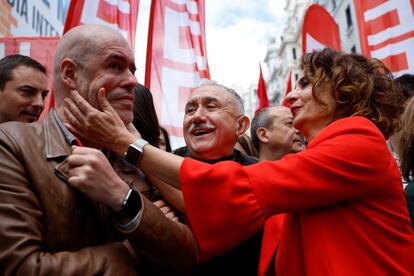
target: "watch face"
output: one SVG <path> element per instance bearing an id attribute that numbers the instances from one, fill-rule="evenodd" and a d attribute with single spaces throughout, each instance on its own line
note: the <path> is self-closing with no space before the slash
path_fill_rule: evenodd
<path id="1" fill-rule="evenodd" d="M 125 155 L 125 160 L 131 164 L 135 166 L 137 165 L 138 161 L 139 160 L 141 155 L 141 151 L 132 144 L 128 147 L 128 149 Z"/>
<path id="2" fill-rule="evenodd" d="M 113 213 L 114 217 L 118 219 L 133 219 L 138 213 L 141 209 L 142 208 L 141 203 L 141 199 L 140 195 L 137 191 L 133 190 L 132 191 L 129 196 L 123 204 L 121 210 L 117 212 Z"/>
<path id="3" fill-rule="evenodd" d="M 137 139 L 134 143 L 129 145 L 128 149 L 125 155 L 125 160 L 132 164 L 132 165 L 137 166 L 141 157 L 144 146 L 148 144 L 148 142 L 142 139 Z"/>

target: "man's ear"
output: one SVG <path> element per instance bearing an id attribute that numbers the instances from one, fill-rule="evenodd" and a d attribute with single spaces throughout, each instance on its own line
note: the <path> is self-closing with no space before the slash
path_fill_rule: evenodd
<path id="1" fill-rule="evenodd" d="M 243 115 L 238 119 L 238 126 L 237 133 L 238 137 L 242 136 L 248 128 L 250 124 L 250 120 L 247 116 Z"/>
<path id="2" fill-rule="evenodd" d="M 256 130 L 256 134 L 259 140 L 263 143 L 267 143 L 269 142 L 269 138 L 267 134 L 267 129 L 263 128 L 265 127 L 260 127 Z"/>
<path id="3" fill-rule="evenodd" d="M 72 89 L 76 89 L 77 88 L 77 84 L 76 80 L 78 75 L 79 67 L 73 60 L 69 58 L 66 58 L 60 62 L 60 76 L 63 83 L 68 87 Z"/>

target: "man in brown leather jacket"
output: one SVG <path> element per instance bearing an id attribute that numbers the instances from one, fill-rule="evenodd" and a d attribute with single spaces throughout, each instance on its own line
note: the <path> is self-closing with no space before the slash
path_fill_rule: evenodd
<path id="1" fill-rule="evenodd" d="M 0 125 L 0 275 L 138 275 L 142 274 L 183 275 L 190 274 L 197 261 L 197 247 L 189 228 L 168 218 L 142 194 L 151 197 L 150 187 L 137 171 L 113 153 L 108 152 L 103 163 L 108 166 L 102 171 L 95 170 L 94 165 L 102 163 L 90 156 L 85 156 L 90 162 L 89 172 L 96 173 L 94 189 L 83 190 L 76 186 L 76 177 L 82 174 L 73 162 L 68 161 L 72 146 L 81 146 L 83 141 L 71 134 L 66 127 L 69 121 L 63 109 L 64 100 L 72 90 L 76 90 L 93 106 L 97 107 L 97 93 L 106 93 L 109 102 L 127 126 L 132 120 L 133 88 L 137 85 L 133 54 L 125 39 L 115 31 L 102 26 L 84 25 L 70 30 L 61 40 L 56 50 L 54 72 L 54 89 L 56 106 L 41 123 L 26 124 L 19 122 L 11 122 Z M 107 185 L 122 187 L 121 193 L 113 194 Z M 95 147 L 90 142 L 84 146 Z M 82 147 L 76 147 L 77 151 L 82 151 Z M 112 167 L 106 159 L 111 160 Z"/>

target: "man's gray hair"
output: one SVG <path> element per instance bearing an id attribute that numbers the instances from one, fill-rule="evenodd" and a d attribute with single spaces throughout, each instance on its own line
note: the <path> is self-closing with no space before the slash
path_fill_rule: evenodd
<path id="1" fill-rule="evenodd" d="M 198 87 L 207 86 L 216 86 L 224 89 L 225 90 L 234 97 L 235 101 L 236 105 L 237 104 L 240 114 L 240 115 L 244 115 L 245 113 L 243 101 L 239 94 L 233 89 L 230 88 L 221 84 L 216 81 L 212 80 L 208 80 L 200 83 Z"/>
<path id="2" fill-rule="evenodd" d="M 268 129 L 271 127 L 273 121 L 272 120 L 271 116 L 269 116 L 270 107 L 267 107 L 262 109 L 257 113 L 256 113 L 252 120 L 251 127 L 250 129 L 252 142 L 257 151 L 261 150 L 260 149 L 260 141 L 257 135 L 257 129 L 261 128 L 262 127 Z"/>

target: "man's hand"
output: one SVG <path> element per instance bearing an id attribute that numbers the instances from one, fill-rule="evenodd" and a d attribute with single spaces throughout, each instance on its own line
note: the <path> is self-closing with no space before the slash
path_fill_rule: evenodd
<path id="1" fill-rule="evenodd" d="M 68 180 L 70 185 L 78 189 L 83 193 L 94 200 L 100 202 L 114 211 L 119 211 L 122 206 L 122 201 L 129 189 L 128 185 L 120 179 L 113 169 L 105 156 L 101 151 L 92 148 L 72 146 L 72 154 L 68 157 L 69 173 L 70 176 Z"/>
<path id="2" fill-rule="evenodd" d="M 169 205 L 163 200 L 159 200 L 152 203 L 159 208 L 163 212 L 166 217 L 174 221 L 178 221 L 178 218 L 175 213 Z"/>
<path id="3" fill-rule="evenodd" d="M 77 91 L 73 90 L 70 93 L 70 97 L 65 98 L 64 114 L 68 122 L 65 126 L 76 136 L 89 145 L 99 148 L 104 148 L 109 149 L 121 155 L 125 152 L 130 144 L 140 137 L 139 133 L 136 131 L 132 134 L 126 127 L 116 112 L 109 103 L 106 97 L 104 88 L 99 89 L 97 98 L 100 110 L 97 109 L 91 106 Z"/>

